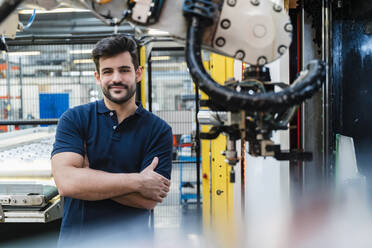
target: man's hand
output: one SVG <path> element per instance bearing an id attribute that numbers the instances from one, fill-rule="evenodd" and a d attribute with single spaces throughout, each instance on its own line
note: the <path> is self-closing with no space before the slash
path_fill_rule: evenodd
<path id="1" fill-rule="evenodd" d="M 150 165 L 146 168 L 140 173 L 141 181 L 139 192 L 142 195 L 146 198 L 148 198 L 154 200 L 158 202 L 162 202 L 162 199 L 167 196 L 167 192 L 169 192 L 170 182 L 168 179 L 155 172 L 154 170 L 158 164 L 158 159 L 159 158 L 155 157 Z"/>

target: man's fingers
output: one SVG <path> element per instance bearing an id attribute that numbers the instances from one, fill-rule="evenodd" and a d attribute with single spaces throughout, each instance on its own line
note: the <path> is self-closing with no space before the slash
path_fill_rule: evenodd
<path id="1" fill-rule="evenodd" d="M 154 157 L 153 161 L 151 163 L 146 169 L 154 170 L 158 164 L 158 157 Z"/>
<path id="2" fill-rule="evenodd" d="M 162 183 L 169 187 L 170 187 L 170 180 L 167 179 L 163 177 L 161 181 L 162 181 Z"/>

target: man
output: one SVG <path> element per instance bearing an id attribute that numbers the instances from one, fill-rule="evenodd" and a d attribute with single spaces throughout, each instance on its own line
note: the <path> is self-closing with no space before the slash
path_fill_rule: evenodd
<path id="1" fill-rule="evenodd" d="M 64 210 L 59 241 L 60 246 L 82 245 L 87 239 L 104 240 L 105 246 L 107 241 L 113 241 L 112 237 L 120 237 L 132 238 L 134 234 L 143 236 L 148 229 L 149 209 L 153 209 L 157 203 L 162 201 L 169 191 L 171 166 L 172 138 L 171 128 L 162 120 L 144 109 L 140 104 L 136 104 L 135 99 L 136 85 L 142 77 L 142 69 L 139 65 L 136 45 L 133 40 L 124 36 L 112 36 L 98 42 L 92 52 L 92 56 L 96 65 L 95 80 L 102 89 L 105 99 L 67 110 L 61 117 L 59 121 L 52 153 L 52 170 L 55 182 L 61 196 L 64 196 Z"/>

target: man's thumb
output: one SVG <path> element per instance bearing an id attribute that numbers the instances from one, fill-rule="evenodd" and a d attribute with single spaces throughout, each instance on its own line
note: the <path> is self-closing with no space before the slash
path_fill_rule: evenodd
<path id="1" fill-rule="evenodd" d="M 148 167 L 149 169 L 153 170 L 157 167 L 158 163 L 158 157 L 154 157 L 153 161 L 151 163 Z"/>

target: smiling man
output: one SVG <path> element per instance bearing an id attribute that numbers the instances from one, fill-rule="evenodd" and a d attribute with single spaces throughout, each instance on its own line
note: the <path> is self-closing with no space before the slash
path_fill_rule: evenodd
<path id="1" fill-rule="evenodd" d="M 96 66 L 95 78 L 104 95 L 104 99 L 96 102 L 75 107 L 66 111 L 61 117 L 59 121 L 52 153 L 52 167 L 54 179 L 61 196 L 64 196 L 64 210 L 59 241 L 59 247 L 81 246 L 85 243 L 93 241 L 96 248 L 100 242 L 109 246 L 110 242 L 125 242 L 119 247 L 130 247 L 128 241 L 138 235 L 142 240 L 149 232 L 148 222 L 150 210 L 168 194 L 170 184 L 172 141 L 172 134 L 171 129 L 167 123 L 144 109 L 140 104 L 135 102 L 136 85 L 141 79 L 143 69 L 139 66 L 136 43 L 131 39 L 124 36 L 112 36 L 98 42 L 92 52 L 92 56 Z"/>

